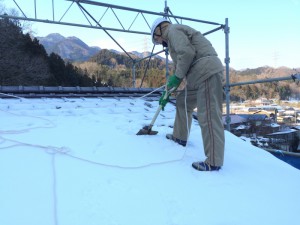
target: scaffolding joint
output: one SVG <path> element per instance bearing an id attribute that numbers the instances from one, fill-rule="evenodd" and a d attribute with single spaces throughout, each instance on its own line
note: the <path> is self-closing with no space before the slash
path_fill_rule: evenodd
<path id="1" fill-rule="evenodd" d="M 292 74 L 291 76 L 294 82 L 298 81 L 299 83 L 300 79 L 300 74 Z"/>
<path id="2" fill-rule="evenodd" d="M 230 57 L 226 57 L 224 60 L 224 61 L 227 65 L 227 62 L 229 65 L 230 61 Z"/>

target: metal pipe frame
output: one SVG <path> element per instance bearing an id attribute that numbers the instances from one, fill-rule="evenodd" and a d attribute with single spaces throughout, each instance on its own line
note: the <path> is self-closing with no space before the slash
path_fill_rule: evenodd
<path id="1" fill-rule="evenodd" d="M 63 25 L 103 30 L 129 57 L 133 63 L 133 85 L 135 88 L 135 65 L 137 62 L 130 55 L 113 37 L 108 31 L 113 31 L 137 34 L 149 35 L 151 34 L 149 31 L 151 28 L 145 16 L 146 15 L 152 15 L 164 17 L 175 20 L 177 24 L 179 19 L 181 21 L 189 21 L 213 25 L 218 27 L 203 33 L 203 35 L 207 35 L 215 32 L 219 30 L 224 30 L 225 36 L 225 51 L 226 59 L 225 57 L 226 71 L 226 89 L 225 87 L 226 94 L 227 114 L 227 118 L 229 118 L 229 99 L 230 95 L 229 70 L 229 65 L 230 61 L 229 54 L 229 29 L 228 18 L 225 19 L 225 24 L 224 24 L 191 18 L 173 15 L 170 9 L 167 5 L 167 0 L 165 0 L 164 13 L 150 11 L 127 7 L 104 3 L 88 0 L 65 0 L 71 3 L 62 15 L 58 21 L 55 17 L 55 0 L 51 0 L 52 2 L 52 19 L 39 19 L 38 16 L 36 2 L 37 0 L 34 1 L 34 7 L 35 17 L 31 18 L 26 15 L 17 2 L 17 0 L 12 0 L 20 11 L 23 16 L 1 15 L 0 14 L 0 18 L 5 18 L 30 21 Z M 88 23 L 77 23 L 62 21 L 65 17 L 65 16 L 74 5 L 77 5 L 86 19 Z M 126 30 L 124 26 L 114 10 L 115 9 L 134 12 L 137 13 L 129 28 Z M 104 17 L 108 9 L 111 9 L 119 25 L 121 25 L 122 29 L 110 27 L 105 27 L 100 24 L 101 19 Z M 83 5 L 92 5 L 98 7 L 106 7 L 107 9 L 98 21 Z M 147 25 L 141 30 L 132 30 L 131 27 L 136 21 L 139 15 L 141 15 Z M 154 47 L 153 48 L 151 55 L 146 58 L 154 56 L 160 53 L 153 53 Z M 227 130 L 230 130 L 230 121 L 228 121 L 227 126 Z M 95 23 L 96 24 L 92 24 L 89 18 Z M 168 53 L 165 54 L 168 56 Z"/>
<path id="2" fill-rule="evenodd" d="M 234 83 L 233 83 L 229 85 L 230 87 L 246 85 L 250 84 L 263 83 L 267 83 L 281 81 L 290 80 L 297 81 L 295 80 L 300 81 L 300 73 L 298 74 L 293 74 L 289 76 L 281 77 L 266 79 L 257 80 L 244 82 Z"/>
<path id="3" fill-rule="evenodd" d="M 229 69 L 230 69 L 229 65 L 230 61 L 229 52 L 229 33 L 230 29 L 228 23 L 228 18 L 226 18 L 225 21 L 225 26 L 224 30 L 225 36 L 225 68 L 226 80 L 225 89 L 226 107 L 226 130 L 229 131 L 230 131 L 230 124 L 231 120 L 230 113 L 230 88 Z"/>

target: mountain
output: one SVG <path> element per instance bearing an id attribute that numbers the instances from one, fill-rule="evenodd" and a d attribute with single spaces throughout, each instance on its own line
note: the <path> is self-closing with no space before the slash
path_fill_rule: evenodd
<path id="1" fill-rule="evenodd" d="M 124 53 L 119 53 L 111 50 L 105 49 L 101 49 L 98 53 L 91 57 L 88 61 L 90 62 L 94 62 L 100 65 L 104 65 L 108 66 L 113 69 L 122 67 L 123 68 L 131 69 L 132 67 L 132 60 Z M 159 58 L 155 57 L 149 62 L 149 68 L 157 68 L 161 70 L 165 68 L 165 64 L 164 61 Z M 144 68 L 148 65 L 148 61 L 147 60 L 143 60 L 137 64 L 136 67 L 137 69 Z M 136 58 L 137 59 L 142 58 L 135 54 L 131 52 L 130 53 L 132 58 Z"/>
<path id="2" fill-rule="evenodd" d="M 65 37 L 57 33 L 54 33 L 50 34 L 45 37 L 36 37 L 39 41 L 45 48 L 48 54 L 52 53 L 53 52 L 61 56 L 64 60 L 72 61 L 85 61 L 95 54 L 100 51 L 100 47 L 91 47 L 84 43 L 83 41 L 76 37 Z"/>
<path id="3" fill-rule="evenodd" d="M 261 67 L 249 69 L 249 68 L 244 70 L 238 71 L 238 74 L 242 76 L 252 75 L 256 75 L 273 76 L 279 77 L 283 76 L 287 76 L 291 74 L 295 73 L 295 70 L 287 67 L 281 67 L 275 68 L 267 66 L 263 66 L 265 67 Z"/>
<path id="4" fill-rule="evenodd" d="M 102 49 L 99 47 L 91 47 L 78 38 L 73 36 L 71 37 L 65 37 L 58 33 L 53 33 L 43 37 L 36 37 L 46 50 L 48 54 L 53 52 L 59 55 L 64 59 L 68 61 L 74 62 L 83 61 L 87 61 L 93 56 L 97 54 Z M 150 52 L 143 52 L 131 51 L 130 54 L 139 58 L 143 58 L 150 55 Z M 108 51 L 121 55 L 125 55 L 125 53 L 112 49 Z M 159 59 L 164 60 L 164 58 L 158 55 L 153 57 Z"/>
<path id="5" fill-rule="evenodd" d="M 135 55 L 140 58 L 143 58 L 148 56 L 152 53 L 148 51 L 144 52 L 140 53 L 142 52 L 133 51 L 129 53 L 131 53 L 131 54 Z M 152 58 L 157 58 L 163 60 L 164 60 L 166 59 L 158 55 L 156 55 Z M 171 60 L 170 57 L 169 60 Z"/>
<path id="6" fill-rule="evenodd" d="M 127 56 L 124 52 L 122 52 L 112 49 L 106 50 L 101 52 L 101 47 L 91 47 L 78 38 L 73 36 L 74 37 L 65 37 L 60 34 L 56 33 L 52 33 L 44 37 L 36 37 L 39 41 L 45 48 L 48 54 L 53 52 L 61 56 L 65 60 L 73 62 L 96 61 L 100 64 L 110 65 L 111 63 L 115 64 L 112 59 L 113 58 L 117 59 L 117 64 L 121 64 L 126 65 L 125 61 L 128 61 Z M 230 74 L 234 76 L 241 76 L 243 77 L 255 75 L 268 77 L 271 76 L 287 76 L 294 73 L 294 70 L 286 67 L 274 68 L 267 66 L 261 67 L 249 69 L 249 68 L 242 70 L 235 70 L 234 68 L 230 68 Z M 143 58 L 151 54 L 148 52 L 143 52 L 133 51 L 128 53 L 134 58 Z M 164 61 L 166 60 L 159 55 L 155 55 L 152 59 L 158 59 Z M 172 63 L 171 58 L 169 63 Z"/>

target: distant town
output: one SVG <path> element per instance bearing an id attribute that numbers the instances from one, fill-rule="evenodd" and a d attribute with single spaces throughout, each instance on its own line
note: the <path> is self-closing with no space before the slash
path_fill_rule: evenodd
<path id="1" fill-rule="evenodd" d="M 254 145 L 265 149 L 276 150 L 280 150 L 288 152 L 300 153 L 300 100 L 282 101 L 271 99 L 261 98 L 256 100 L 231 103 L 230 108 L 230 130 L 232 133 L 246 141 L 250 141 Z M 227 115 L 223 115 L 224 126 L 226 126 Z M 226 112 L 224 105 L 223 112 Z"/>

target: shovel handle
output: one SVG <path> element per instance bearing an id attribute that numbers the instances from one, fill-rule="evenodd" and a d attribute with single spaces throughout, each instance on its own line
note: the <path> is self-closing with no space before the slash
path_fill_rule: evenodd
<path id="1" fill-rule="evenodd" d="M 156 119 L 157 119 L 158 115 L 162 109 L 162 107 L 160 104 L 156 111 L 155 115 L 153 117 L 151 122 L 149 126 L 149 130 L 151 130 L 151 128 L 152 128 L 154 124 Z M 169 93 L 173 93 L 171 92 L 175 90 L 175 88 L 172 88 L 172 89 L 168 91 L 167 89 L 164 96 L 164 100 L 165 99 L 168 97 Z"/>
<path id="2" fill-rule="evenodd" d="M 149 130 L 151 130 L 159 114 L 162 109 L 162 105 L 159 105 L 159 106 L 149 126 Z M 168 91 L 167 89 L 164 96 L 164 100 L 165 99 L 169 96 L 167 95 L 172 92 L 175 88 L 172 88 L 172 89 Z"/>
<path id="3" fill-rule="evenodd" d="M 160 104 L 153 118 L 152 119 L 152 120 L 149 126 L 149 130 L 152 128 L 160 112 L 162 108 L 162 107 Z"/>

